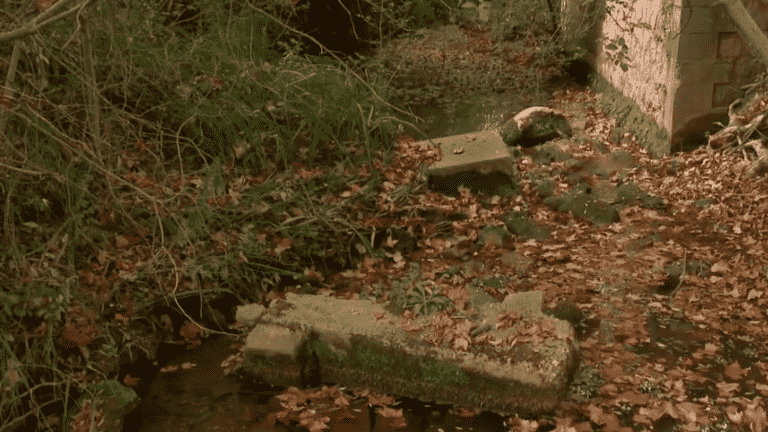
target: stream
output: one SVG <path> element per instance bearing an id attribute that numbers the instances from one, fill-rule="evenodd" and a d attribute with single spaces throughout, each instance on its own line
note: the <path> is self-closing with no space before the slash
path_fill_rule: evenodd
<path id="1" fill-rule="evenodd" d="M 235 342 L 227 336 L 208 337 L 199 347 L 186 351 L 182 346 L 163 356 L 158 367 L 181 366 L 177 370 L 143 375 L 142 401 L 136 409 L 125 417 L 123 432 L 173 432 L 178 431 L 201 432 L 226 431 L 307 431 L 301 426 L 275 421 L 275 414 L 283 409 L 278 397 L 287 389 L 251 382 L 236 375 L 225 375 L 220 365 L 222 361 L 238 350 Z M 550 94 L 545 94 L 537 98 L 527 95 L 487 90 L 459 91 L 445 90 L 440 97 L 405 106 L 424 121 L 417 125 L 429 138 L 435 138 L 498 128 L 514 114 L 530 106 L 543 105 Z M 430 404 L 399 397 L 393 408 L 403 410 L 404 421 L 382 415 L 377 407 L 369 407 L 366 401 L 354 401 L 348 410 L 328 413 L 330 432 L 455 431 L 499 432 L 509 430 L 501 416 L 490 412 L 475 413 L 451 406 Z"/>
<path id="2" fill-rule="evenodd" d="M 225 375 L 220 363 L 237 350 L 237 346 L 229 336 L 215 336 L 207 339 L 197 348 L 180 352 L 163 365 L 187 365 L 188 369 L 181 367 L 175 371 L 157 373 L 151 380 L 147 391 L 138 407 L 124 419 L 123 432 L 168 432 L 261 431 L 266 432 L 307 431 L 297 424 L 286 424 L 276 419 L 275 415 L 284 408 L 277 396 L 287 389 L 249 381 L 236 375 Z M 506 431 L 502 417 L 492 413 L 469 414 L 446 405 L 433 405 L 402 397 L 394 408 L 403 409 L 404 425 L 396 419 L 381 415 L 363 401 L 353 401 L 348 410 L 329 412 L 328 430 L 332 432 L 405 431 L 470 431 L 487 432 Z"/>
<path id="3" fill-rule="evenodd" d="M 416 104 L 409 107 L 413 113 L 425 121 L 418 125 L 424 133 L 432 139 L 480 131 L 498 129 L 512 115 L 532 105 L 522 103 L 520 98 L 504 93 L 500 94 L 491 92 L 486 94 L 464 95 L 456 95 L 429 103 Z"/>

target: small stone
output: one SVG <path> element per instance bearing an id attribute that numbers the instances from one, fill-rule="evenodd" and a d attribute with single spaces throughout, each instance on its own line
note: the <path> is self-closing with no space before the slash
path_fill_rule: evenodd
<path id="1" fill-rule="evenodd" d="M 550 108 L 544 107 L 530 107 L 520 112 L 511 120 L 506 123 L 499 129 L 499 133 L 507 146 L 513 145 L 527 148 L 542 144 L 553 139 L 568 137 L 572 136 L 572 130 L 568 122 L 563 114 Z"/>
<path id="2" fill-rule="evenodd" d="M 503 140 L 506 145 L 512 145 L 521 137 L 521 132 L 518 126 L 516 121 L 513 119 L 509 119 L 505 124 L 500 127 L 498 131 Z"/>

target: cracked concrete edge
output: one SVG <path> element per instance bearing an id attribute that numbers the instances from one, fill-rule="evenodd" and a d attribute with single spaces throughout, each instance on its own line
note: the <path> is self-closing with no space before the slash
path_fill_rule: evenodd
<path id="1" fill-rule="evenodd" d="M 344 300 L 321 296 L 286 294 L 286 300 L 273 303 L 269 309 L 255 304 L 238 308 L 237 321 L 255 326 L 246 342 L 247 370 L 270 384 L 289 386 L 302 386 L 312 383 L 333 382 L 352 387 L 366 387 L 379 391 L 431 401 L 470 405 L 502 413 L 542 411 L 552 409 L 565 393 L 568 378 L 575 366 L 578 349 L 572 329 L 568 323 L 541 314 L 542 293 L 534 292 L 510 294 L 504 302 L 484 305 L 477 319 L 489 320 L 506 310 L 515 310 L 554 331 L 554 337 L 519 343 L 511 347 L 473 347 L 467 352 L 435 347 L 419 337 L 404 331 L 395 317 L 388 313 L 382 305 L 366 300 Z M 515 329 L 489 330 L 501 339 Z M 420 322 L 429 322 L 427 317 Z"/>

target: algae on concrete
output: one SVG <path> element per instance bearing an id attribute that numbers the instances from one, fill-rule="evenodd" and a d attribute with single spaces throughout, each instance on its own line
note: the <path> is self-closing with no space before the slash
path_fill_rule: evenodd
<path id="1" fill-rule="evenodd" d="M 541 311 L 541 292 L 511 294 L 502 304 L 489 302 L 481 306 L 472 328 L 484 321 L 492 325 L 487 331 L 471 336 L 475 339 L 463 350 L 439 342 L 431 317 L 422 317 L 403 328 L 404 317 L 390 315 L 384 305 L 367 300 L 345 300 L 322 296 L 287 294 L 285 300 L 275 301 L 266 312 L 262 307 L 238 308 L 238 321 L 259 325 L 250 339 L 255 344 L 246 346 L 246 353 L 257 376 L 273 384 L 270 374 L 275 373 L 275 359 L 289 366 L 289 373 L 277 374 L 280 381 L 306 382 L 316 374 L 317 380 L 355 387 L 367 387 L 377 391 L 432 401 L 474 406 L 501 413 L 530 412 L 551 409 L 565 394 L 568 376 L 575 365 L 577 348 L 573 330 L 568 323 L 544 315 Z M 279 345 L 280 333 L 287 338 L 283 348 L 264 348 L 268 340 Z M 443 320 L 464 320 L 469 318 L 451 317 L 443 310 Z M 530 335 L 530 329 L 539 329 L 537 334 Z"/>
<path id="2" fill-rule="evenodd" d="M 637 103 L 632 99 L 624 95 L 603 77 L 598 75 L 594 84 L 594 91 L 600 95 L 598 102 L 609 118 L 616 119 L 617 126 L 614 130 L 614 141 L 619 141 L 615 135 L 630 130 L 637 138 L 639 143 L 650 152 L 652 156 L 657 158 L 670 153 L 670 132 L 656 123 L 651 117 L 644 113 Z"/>

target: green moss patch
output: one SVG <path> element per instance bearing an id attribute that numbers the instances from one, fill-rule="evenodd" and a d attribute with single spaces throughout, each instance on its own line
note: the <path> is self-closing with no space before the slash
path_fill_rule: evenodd
<path id="1" fill-rule="evenodd" d="M 613 141 L 618 142 L 621 135 L 625 132 L 631 132 L 638 140 L 655 158 L 670 153 L 670 135 L 668 131 L 660 126 L 649 116 L 642 111 L 635 101 L 625 96 L 604 78 L 597 76 L 594 86 L 595 92 L 600 93 L 599 104 L 609 118 L 616 119 L 617 127 L 614 131 Z"/>

